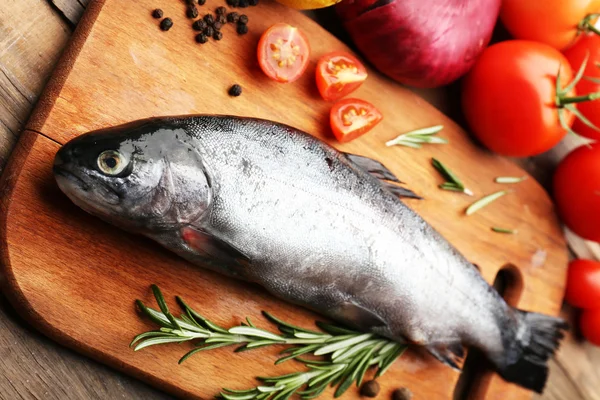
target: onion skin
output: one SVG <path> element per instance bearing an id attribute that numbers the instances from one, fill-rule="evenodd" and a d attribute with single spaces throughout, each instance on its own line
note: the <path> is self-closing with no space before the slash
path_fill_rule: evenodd
<path id="1" fill-rule="evenodd" d="M 467 73 L 489 42 L 499 13 L 501 0 L 344 0 L 336 6 L 336 10 L 353 41 L 363 56 L 380 71 L 398 82 L 411 86 L 422 88 L 432 88 L 449 84 Z"/>

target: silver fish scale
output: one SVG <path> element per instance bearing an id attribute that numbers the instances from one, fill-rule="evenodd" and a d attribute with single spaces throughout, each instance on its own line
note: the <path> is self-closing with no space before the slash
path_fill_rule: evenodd
<path id="1" fill-rule="evenodd" d="M 421 344 L 447 343 L 459 341 L 485 347 L 490 352 L 501 351 L 502 347 L 497 315 L 508 311 L 507 306 L 480 276 L 479 272 L 422 219 L 382 186 L 377 179 L 352 164 L 343 156 L 307 135 L 289 128 L 247 120 L 202 117 L 173 121 L 191 134 L 213 184 L 213 198 L 209 216 L 202 219 L 201 227 L 216 233 L 247 255 L 253 262 L 242 274 L 247 279 L 260 284 L 276 295 L 364 329 L 370 329 L 399 340 L 406 339 Z M 364 311 L 375 315 L 384 322 L 384 326 L 369 326 Z"/>

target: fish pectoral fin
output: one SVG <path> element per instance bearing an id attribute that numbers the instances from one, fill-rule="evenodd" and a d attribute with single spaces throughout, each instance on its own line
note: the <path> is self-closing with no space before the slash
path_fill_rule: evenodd
<path id="1" fill-rule="evenodd" d="M 238 264 L 246 264 L 251 261 L 244 253 L 231 244 L 215 236 L 204 230 L 189 226 L 182 228 L 180 233 L 183 240 L 192 250 L 209 258 L 229 263 L 234 262 Z"/>
<path id="2" fill-rule="evenodd" d="M 349 321 L 360 328 L 367 329 L 382 327 L 387 327 L 387 325 L 380 316 L 364 307 L 351 301 L 346 301 L 339 305 L 336 313 L 340 318 L 346 321 Z"/>
<path id="3" fill-rule="evenodd" d="M 388 190 L 399 197 L 400 197 L 412 198 L 421 200 L 424 199 L 412 191 L 406 188 L 398 186 L 388 182 L 382 181 L 381 184 Z"/>
<path id="4" fill-rule="evenodd" d="M 464 356 L 464 348 L 460 342 L 453 342 L 449 343 L 435 343 L 429 344 L 425 346 L 428 351 L 436 358 L 443 363 L 447 365 L 456 370 L 460 371 L 461 369 L 458 365 L 462 360 Z"/>
<path id="5" fill-rule="evenodd" d="M 376 160 L 366 157 L 348 153 L 343 153 L 351 162 L 355 164 L 359 167 L 365 170 L 377 178 L 392 181 L 398 183 L 402 183 L 391 171 L 380 162 Z"/>

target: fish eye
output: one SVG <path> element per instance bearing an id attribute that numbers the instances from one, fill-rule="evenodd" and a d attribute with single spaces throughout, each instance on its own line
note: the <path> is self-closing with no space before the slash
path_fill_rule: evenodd
<path id="1" fill-rule="evenodd" d="M 97 164 L 100 171 L 104 174 L 114 176 L 120 174 L 124 170 L 128 163 L 127 158 L 122 154 L 117 151 L 113 150 L 106 150 L 99 155 L 97 159 Z"/>

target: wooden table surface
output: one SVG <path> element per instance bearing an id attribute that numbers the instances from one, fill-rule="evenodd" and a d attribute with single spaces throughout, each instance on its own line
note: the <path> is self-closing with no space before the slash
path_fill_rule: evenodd
<path id="1" fill-rule="evenodd" d="M 4 166 L 24 124 L 56 62 L 83 12 L 89 0 L 1 0 L 0 5 L 0 172 Z M 31 329 L 11 308 L 0 293 L 0 377 L 0 399 L 149 399 L 169 399 L 169 396 L 58 345 Z M 568 337 L 551 366 L 550 380 L 543 396 L 536 396 L 535 399 L 572 400 L 600 400 L 600 350 L 576 338 L 576 334 Z M 579 144 L 572 136 L 551 152 L 539 157 L 517 161 L 546 185 L 553 167 L 568 150 Z M 449 100 L 457 88 L 418 92 L 451 117 L 457 111 Z M 600 247 L 570 235 L 569 241 L 574 254 L 583 257 L 600 259 Z M 565 317 L 574 318 L 574 311 L 565 306 L 563 312 Z M 314 15 L 319 20 L 330 14 L 325 12 Z"/>

